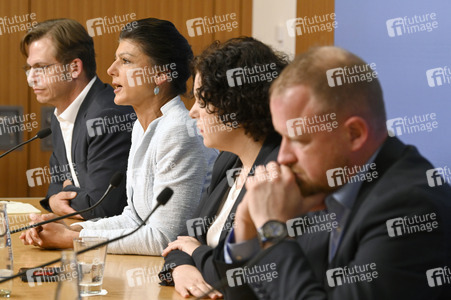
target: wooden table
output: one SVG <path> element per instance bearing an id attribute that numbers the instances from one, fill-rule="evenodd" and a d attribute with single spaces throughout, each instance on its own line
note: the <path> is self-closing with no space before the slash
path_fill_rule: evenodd
<path id="1" fill-rule="evenodd" d="M 173 287 L 163 287 L 158 284 L 159 280 L 157 275 L 163 265 L 163 261 L 162 257 L 130 255 L 119 255 L 107 254 L 103 284 L 102 288 L 107 290 L 108 294 L 104 296 L 85 297 L 82 299 L 131 299 L 135 300 L 146 299 L 184 299 L 177 293 Z M 14 260 L 14 271 L 18 272 L 19 268 L 24 267 L 32 267 L 60 257 L 62 251 L 52 250 L 45 250 L 32 246 L 24 246 L 19 238 L 20 233 L 12 234 L 12 244 Z M 29 300 L 50 299 L 54 299 L 57 283 L 43 283 L 39 285 L 30 286 L 28 282 L 22 282 L 20 278 L 13 279 L 13 285 L 11 299 L 24 299 Z M 1 198 L 0 200 L 9 200 L 25 202 L 32 204 L 38 209 L 42 209 L 39 204 L 39 198 Z M 26 224 L 26 215 L 9 215 L 10 225 Z"/>

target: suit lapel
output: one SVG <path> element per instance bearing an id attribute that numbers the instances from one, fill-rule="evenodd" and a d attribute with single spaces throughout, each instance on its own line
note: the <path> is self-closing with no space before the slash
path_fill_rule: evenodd
<path id="1" fill-rule="evenodd" d="M 232 159 L 230 159 L 226 162 L 218 173 L 213 175 L 212 182 L 211 184 L 215 186 L 208 196 L 209 199 L 215 199 L 215 201 L 206 201 L 204 206 L 201 210 L 203 216 L 207 217 L 208 222 L 207 231 L 211 225 L 211 222 L 214 220 L 222 201 L 228 194 L 229 187 L 226 175 L 227 170 L 232 168 L 241 163 L 236 155 L 232 155 Z M 197 236 L 200 242 L 207 244 L 206 237 L 206 232 L 200 236 Z"/>
<path id="2" fill-rule="evenodd" d="M 58 120 L 55 115 L 52 115 L 51 127 L 52 131 L 52 135 L 53 151 L 60 165 L 68 165 L 68 163 L 66 155 L 66 151 L 64 141 L 62 134 L 60 125 Z"/>
<path id="3" fill-rule="evenodd" d="M 370 182 L 363 182 L 353 207 L 346 223 L 341 242 L 331 263 L 331 267 L 346 265 L 353 260 L 358 245 L 356 242 L 354 234 L 359 228 L 361 225 L 354 221 L 359 210 L 364 202 L 369 199 L 368 196 L 372 190 L 377 184 L 379 180 L 384 174 L 401 155 L 405 148 L 405 145 L 397 138 L 387 138 L 382 147 L 374 162 L 376 166 L 376 170 L 378 173 L 378 177 Z"/>
<path id="4" fill-rule="evenodd" d="M 297 240 L 301 246 L 308 260 L 315 263 L 311 265 L 316 276 L 318 280 L 324 284 L 325 279 L 324 275 L 329 265 L 328 259 L 329 247 L 329 241 L 330 233 L 327 231 L 320 231 L 313 234 L 307 234 L 297 237 Z"/>
<path id="5" fill-rule="evenodd" d="M 280 145 L 281 138 L 277 133 L 273 133 L 268 136 L 259 153 L 253 165 L 253 170 L 257 166 L 261 165 L 265 165 L 267 163 L 271 160 L 270 154 Z M 244 185 L 237 198 L 227 219 L 221 232 L 220 240 L 225 238 L 232 227 L 234 223 L 235 214 L 237 207 L 241 202 L 244 197 L 246 189 Z M 235 168 L 239 165 L 235 164 L 234 167 Z"/>
<path id="6" fill-rule="evenodd" d="M 72 145 L 71 149 L 72 161 L 75 165 L 78 162 L 76 155 L 75 157 L 78 142 L 80 141 L 80 137 L 87 136 L 86 115 L 93 99 L 94 95 L 101 89 L 103 85 L 99 78 L 97 78 L 82 103 L 79 109 L 74 125 L 72 137 Z"/>
<path id="7" fill-rule="evenodd" d="M 242 200 L 246 191 L 244 185 L 238 196 L 225 223 L 224 224 L 222 231 L 221 230 L 220 240 L 225 239 L 227 235 L 233 226 L 235 217 L 235 214 L 237 207 Z"/>

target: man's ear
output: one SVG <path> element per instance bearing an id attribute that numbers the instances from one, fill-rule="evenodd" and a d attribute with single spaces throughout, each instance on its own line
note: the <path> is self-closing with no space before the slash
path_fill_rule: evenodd
<path id="1" fill-rule="evenodd" d="M 344 126 L 346 129 L 348 136 L 348 140 L 351 146 L 350 151 L 356 151 L 360 150 L 367 141 L 369 133 L 369 127 L 367 121 L 361 117 L 357 116 L 352 116 L 345 121 Z"/>
<path id="2" fill-rule="evenodd" d="M 70 64 L 70 73 L 72 78 L 74 79 L 80 77 L 81 74 L 83 70 L 83 63 L 80 58 L 75 58 Z"/>

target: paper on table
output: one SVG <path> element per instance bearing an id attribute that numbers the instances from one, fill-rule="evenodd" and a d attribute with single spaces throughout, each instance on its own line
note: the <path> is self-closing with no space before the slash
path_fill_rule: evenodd
<path id="1" fill-rule="evenodd" d="M 7 211 L 8 215 L 11 214 L 18 214 L 41 213 L 41 211 L 32 205 L 28 203 L 18 202 L 14 201 L 10 201 L 0 200 L 0 203 L 6 203 L 7 205 Z"/>

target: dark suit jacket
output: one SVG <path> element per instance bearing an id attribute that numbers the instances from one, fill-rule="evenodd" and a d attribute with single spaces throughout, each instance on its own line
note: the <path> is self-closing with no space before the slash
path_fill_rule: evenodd
<path id="1" fill-rule="evenodd" d="M 451 189 L 449 185 L 429 187 L 425 171 L 434 167 L 419 154 L 415 147 L 405 145 L 396 138 L 387 138 L 375 161 L 378 174 L 378 178 L 369 183 L 363 182 L 343 234 L 342 240 L 332 261 L 328 263 L 328 247 L 329 233 L 325 231 L 315 234 L 306 234 L 294 240 L 285 240 L 259 261 L 258 265 L 276 263 L 278 278 L 270 282 L 262 281 L 252 286 L 260 299 L 328 299 L 339 300 L 404 299 L 413 300 L 450 299 L 451 284 L 429 287 L 426 275 L 427 270 L 451 265 Z M 437 214 L 438 228 L 429 232 L 425 231 L 389 237 L 386 222 L 392 218 L 420 216 L 432 213 Z M 327 282 L 326 271 L 331 269 L 365 265 L 375 263 L 377 278 L 371 281 L 339 285 L 331 288 Z M 225 277 L 226 270 L 238 267 L 238 264 L 228 265 L 224 264 L 222 248 L 217 247 L 215 253 L 215 263 L 221 275 Z M 227 299 L 238 299 L 231 288 L 227 288 L 226 294 Z"/>
<path id="2" fill-rule="evenodd" d="M 63 191 L 74 191 L 78 194 L 71 202 L 71 207 L 77 210 L 88 208 L 99 200 L 109 185 L 112 176 L 117 170 L 125 173 L 131 141 L 132 124 L 137 119 L 134 110 L 129 106 L 117 106 L 114 102 L 114 93 L 112 87 L 97 78 L 80 107 L 74 124 L 71 154 L 76 173 L 80 184 L 80 189 L 73 185 L 66 187 Z M 59 174 L 54 173 L 45 199 L 41 200 L 41 205 L 50 211 L 48 200 L 51 196 L 60 192 L 65 178 L 70 175 L 63 138 L 58 119 L 53 114 L 51 123 L 53 151 L 50 161 L 50 167 L 54 170 L 62 170 Z M 86 219 L 114 216 L 121 213 L 126 204 L 125 177 L 119 186 L 109 194 L 107 198 L 97 207 L 92 211 L 81 214 Z M 89 120 L 101 118 L 97 124 Z M 103 122 L 104 126 L 99 126 L 99 122 Z"/>
<path id="3" fill-rule="evenodd" d="M 170 252 L 165 259 L 164 272 L 160 273 L 160 278 L 165 279 L 172 278 L 169 273 L 177 266 L 185 264 L 196 266 L 201 272 L 205 280 L 211 284 L 216 282 L 219 278 L 212 262 L 212 257 L 213 249 L 207 245 L 206 239 L 208 228 L 212 220 L 214 220 L 220 205 L 230 188 L 227 179 L 227 171 L 241 166 L 241 162 L 237 156 L 229 152 L 223 152 L 218 156 L 213 169 L 211 183 L 206 194 L 200 203 L 196 212 L 191 219 L 201 217 L 211 221 L 207 223 L 207 230 L 202 231 L 202 234 L 194 236 L 202 245 L 197 248 L 191 256 L 182 251 L 178 250 Z M 267 137 L 253 165 L 254 166 L 265 165 L 271 161 L 276 161 L 280 146 L 281 138 L 276 132 Z M 220 235 L 220 241 L 224 240 L 232 227 L 237 206 L 243 198 L 246 191 L 244 186 L 237 198 Z M 188 236 L 188 230 L 186 230 L 178 236 Z M 166 280 L 164 284 L 172 284 L 172 280 Z"/>

